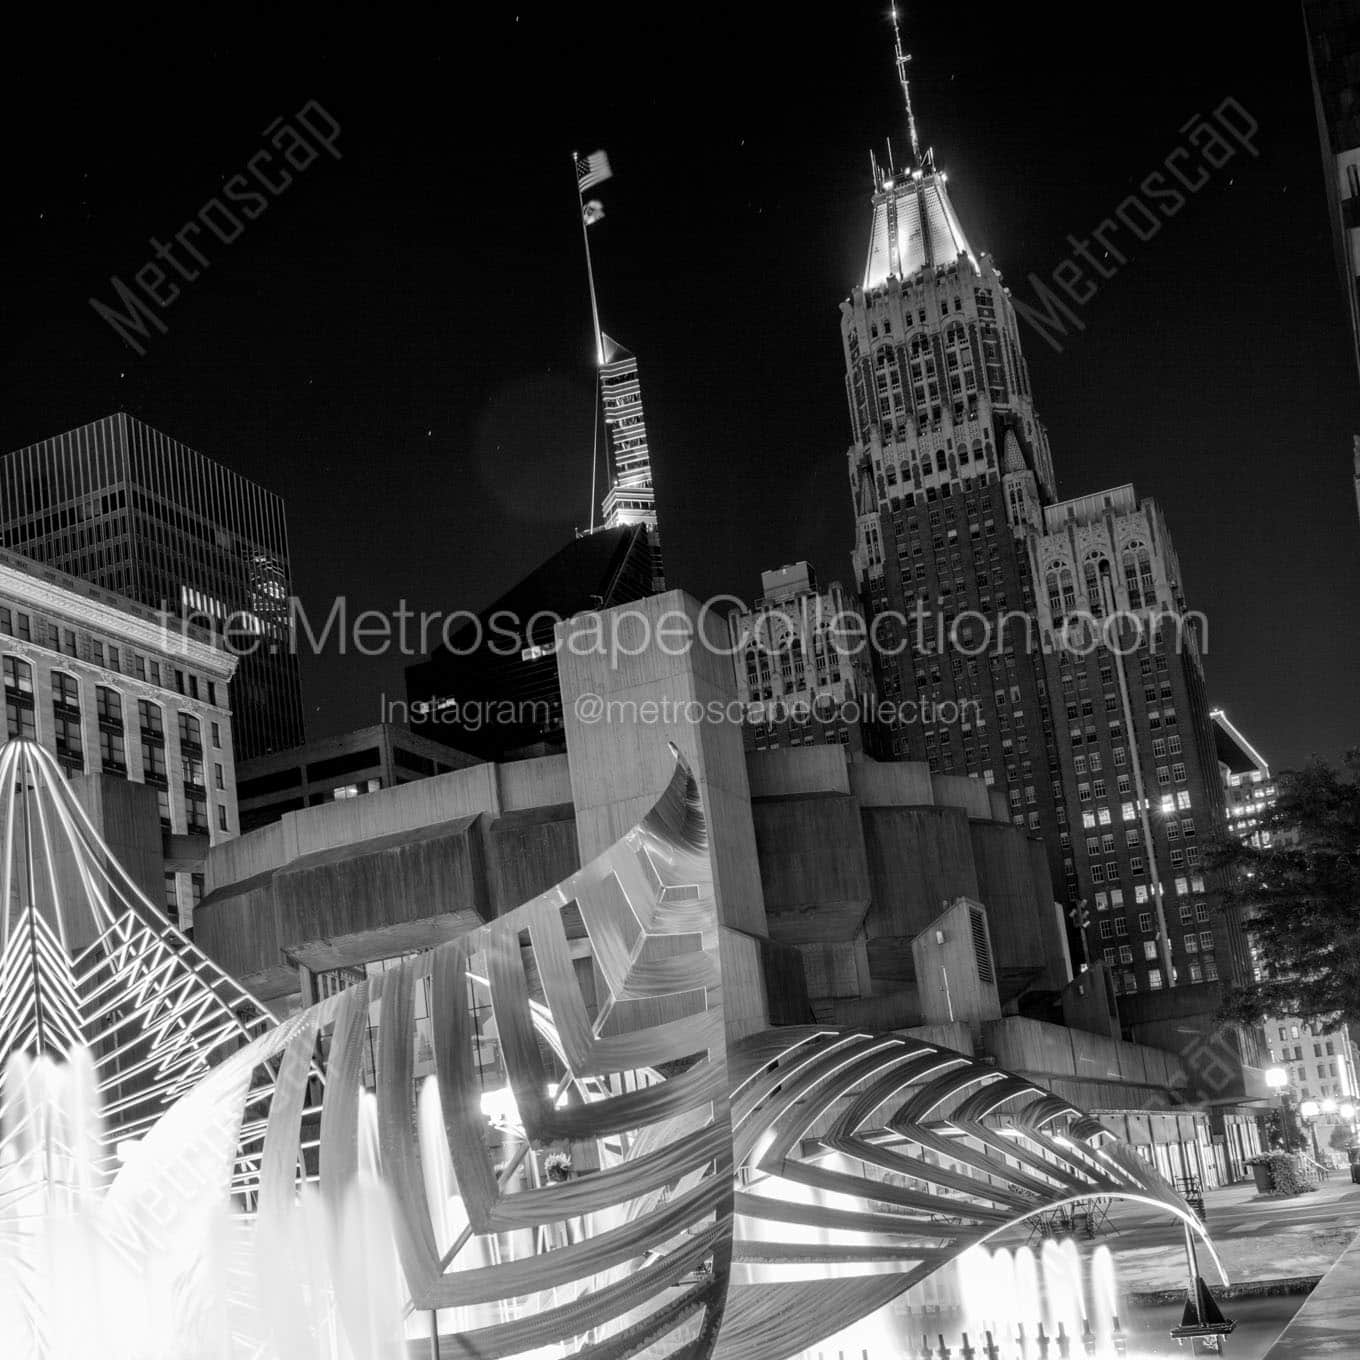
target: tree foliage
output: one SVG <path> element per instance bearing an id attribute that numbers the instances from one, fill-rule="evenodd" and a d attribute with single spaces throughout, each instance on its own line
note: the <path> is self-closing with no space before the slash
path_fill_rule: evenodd
<path id="1" fill-rule="evenodd" d="M 1327 1026 L 1360 1022 L 1360 748 L 1349 752 L 1339 767 L 1320 760 L 1279 776 L 1277 806 L 1261 823 L 1272 839 L 1266 848 L 1237 843 L 1221 846 L 1215 859 L 1227 876 L 1225 907 L 1240 912 L 1262 967 L 1262 980 L 1241 985 L 1227 993 L 1222 1017 L 1251 1024 L 1269 1016 L 1291 1016 Z"/>

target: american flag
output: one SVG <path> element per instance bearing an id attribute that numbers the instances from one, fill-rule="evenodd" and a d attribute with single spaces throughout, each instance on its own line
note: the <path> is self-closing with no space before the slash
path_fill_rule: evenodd
<path id="1" fill-rule="evenodd" d="M 598 149 L 587 157 L 577 157 L 576 168 L 578 183 L 578 191 L 583 193 L 613 176 L 606 152 Z"/>

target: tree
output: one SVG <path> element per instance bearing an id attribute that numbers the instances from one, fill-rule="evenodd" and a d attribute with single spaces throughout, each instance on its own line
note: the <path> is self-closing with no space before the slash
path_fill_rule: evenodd
<path id="1" fill-rule="evenodd" d="M 1333 1150 L 1344 1151 L 1349 1148 L 1351 1141 L 1351 1129 L 1349 1125 L 1342 1123 L 1334 1126 L 1329 1137 L 1329 1145 Z"/>
<path id="2" fill-rule="evenodd" d="M 1261 823 L 1272 839 L 1265 849 L 1237 842 L 1219 846 L 1213 862 L 1227 874 L 1226 909 L 1239 911 L 1262 968 L 1263 978 L 1229 990 L 1221 1009 L 1222 1018 L 1252 1024 L 1268 1016 L 1292 1016 L 1327 1026 L 1360 1022 L 1360 750 L 1351 750 L 1339 767 L 1320 760 L 1280 775 L 1277 806 Z"/>
<path id="3" fill-rule="evenodd" d="M 1287 1105 L 1282 1108 L 1268 1110 L 1265 1115 L 1266 1131 L 1266 1144 L 1268 1148 L 1293 1152 L 1305 1150 L 1309 1144 L 1303 1135 L 1292 1107 Z"/>

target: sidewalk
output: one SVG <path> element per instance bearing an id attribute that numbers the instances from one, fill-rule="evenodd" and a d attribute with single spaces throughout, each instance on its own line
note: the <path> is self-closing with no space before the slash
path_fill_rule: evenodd
<path id="1" fill-rule="evenodd" d="M 1339 1259 L 1289 1323 L 1267 1354 L 1266 1360 L 1310 1360 L 1322 1356 L 1346 1356 L 1355 1354 L 1360 1333 L 1360 1240 L 1356 1241 Z"/>
<path id="2" fill-rule="evenodd" d="M 1360 1232 L 1360 1187 L 1336 1174 L 1315 1191 L 1283 1199 L 1260 1196 L 1251 1182 L 1205 1192 L 1206 1224 L 1234 1292 L 1253 1292 L 1301 1292 L 1325 1274 Z M 1121 1289 L 1138 1295 L 1185 1288 L 1185 1265 L 1179 1228 L 1165 1215 L 1139 1205 L 1119 1205 L 1110 1215 L 1117 1232 L 1105 1239 L 1114 1254 Z M 1212 1287 L 1220 1283 L 1208 1253 L 1199 1247 L 1201 1274 Z"/>

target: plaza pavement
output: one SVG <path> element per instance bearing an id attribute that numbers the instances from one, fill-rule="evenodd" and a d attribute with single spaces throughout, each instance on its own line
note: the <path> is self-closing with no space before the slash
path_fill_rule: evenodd
<path id="1" fill-rule="evenodd" d="M 1360 1232 L 1360 1186 L 1350 1183 L 1348 1172 L 1335 1172 L 1315 1191 L 1283 1199 L 1259 1196 L 1251 1182 L 1205 1192 L 1206 1225 L 1233 1287 L 1230 1292 L 1284 1292 L 1288 1283 L 1297 1290 L 1325 1275 Z M 1185 1287 L 1183 1232 L 1175 1221 L 1142 1206 L 1116 1204 L 1110 1212 L 1110 1231 L 1099 1236 L 1114 1252 L 1120 1289 L 1140 1296 Z M 1200 1272 L 1212 1287 L 1220 1283 L 1207 1253 L 1200 1248 Z M 1360 1273 L 1360 1255 L 1356 1255 L 1356 1270 Z"/>

